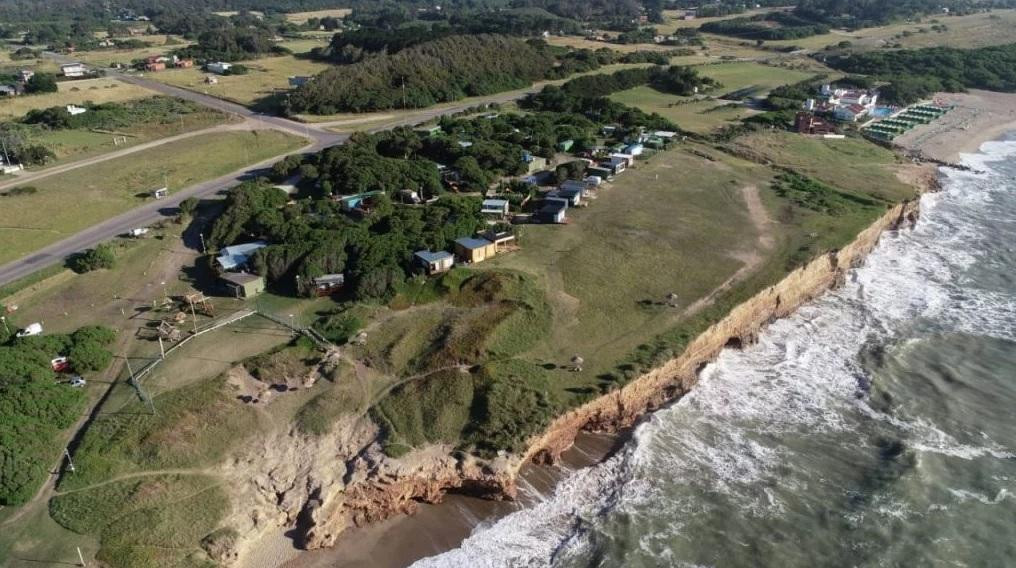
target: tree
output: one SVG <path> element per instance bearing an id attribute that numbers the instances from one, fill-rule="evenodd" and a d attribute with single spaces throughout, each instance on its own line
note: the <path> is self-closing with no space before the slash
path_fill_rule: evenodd
<path id="1" fill-rule="evenodd" d="M 115 265 L 116 258 L 112 245 L 104 243 L 97 246 L 71 258 L 69 262 L 70 268 L 76 272 L 83 273 L 101 269 L 112 269 Z"/>
<path id="2" fill-rule="evenodd" d="M 112 354 L 99 343 L 89 341 L 77 343 L 71 347 L 68 357 L 69 361 L 74 369 L 79 372 L 99 371 L 108 366 L 112 359 Z"/>
<path id="3" fill-rule="evenodd" d="M 197 208 L 199 203 L 198 199 L 194 197 L 189 197 L 180 202 L 180 209 L 182 215 L 189 217 L 193 215 Z"/>
<path id="4" fill-rule="evenodd" d="M 25 92 L 32 94 L 57 92 L 58 88 L 55 75 L 47 73 L 35 73 L 25 84 Z"/>

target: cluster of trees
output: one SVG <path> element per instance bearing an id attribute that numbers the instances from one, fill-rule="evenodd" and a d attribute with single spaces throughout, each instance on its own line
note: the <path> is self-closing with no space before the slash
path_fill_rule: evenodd
<path id="1" fill-rule="evenodd" d="M 892 22 L 918 18 L 922 16 L 943 14 L 943 9 L 948 9 L 950 14 L 959 15 L 997 8 L 1009 8 L 1016 7 L 1014 0 L 894 0 L 890 2 L 875 0 L 801 0 L 796 3 L 794 14 L 803 19 L 832 26 L 854 29 L 882 25 Z"/>
<path id="2" fill-rule="evenodd" d="M 354 297 L 361 300 L 390 299 L 411 270 L 413 252 L 425 248 L 436 250 L 447 249 L 455 238 L 472 234 L 485 224 L 479 213 L 479 198 L 447 195 L 424 207 L 396 206 L 385 194 L 370 199 L 369 213 L 358 217 L 344 212 L 338 203 L 328 199 L 304 200 L 285 207 L 288 197 L 280 190 L 260 182 L 248 182 L 232 189 L 227 197 L 223 214 L 216 220 L 209 241 L 212 246 L 221 247 L 232 243 L 241 237 L 247 241 L 251 235 L 274 243 L 258 251 L 254 259 L 256 270 L 277 286 L 303 293 L 313 277 L 328 273 L 345 272 Z"/>
<path id="3" fill-rule="evenodd" d="M 620 70 L 610 74 L 590 75 L 575 78 L 563 84 L 560 89 L 570 95 L 578 97 L 601 97 L 643 85 L 649 85 L 658 90 L 672 94 L 685 96 L 693 94 L 698 90 L 704 91 L 721 86 L 718 82 L 711 78 L 699 75 L 695 68 L 683 66 L 657 66 L 653 67 Z"/>
<path id="4" fill-rule="evenodd" d="M 598 123 L 615 124 L 627 131 L 641 127 L 654 130 L 679 130 L 677 125 L 657 113 L 646 113 L 640 109 L 622 104 L 605 97 L 590 97 L 566 92 L 560 87 L 548 85 L 538 93 L 531 94 L 520 102 L 520 106 L 526 110 L 541 111 L 582 115 Z"/>
<path id="5" fill-rule="evenodd" d="M 527 42 L 505 36 L 484 34 L 473 36 L 450 36 L 414 46 L 390 55 L 380 55 L 361 62 L 329 69 L 292 93 L 288 103 L 290 111 L 328 114 L 344 111 L 360 112 L 396 108 L 418 108 L 472 96 L 484 95 L 523 87 L 546 77 L 557 61 L 549 51 Z"/>
<path id="6" fill-rule="evenodd" d="M 710 22 L 701 25 L 699 29 L 704 32 L 726 35 L 751 40 L 778 40 L 797 39 L 830 32 L 828 25 L 810 20 L 791 13 L 783 12 L 771 12 L 749 17 L 741 17 Z"/>
<path id="7" fill-rule="evenodd" d="M 109 365 L 112 355 L 107 348 L 115 336 L 114 330 L 100 327 L 86 327 L 68 335 L 59 334 L 19 338 L 11 338 L 12 325 L 9 317 L 6 326 L 0 326 L 0 506 L 20 505 L 30 499 L 46 477 L 62 449 L 59 439 L 61 431 L 71 426 L 78 417 L 86 403 L 83 391 L 58 382 L 49 362 L 58 355 L 67 356 L 75 372 L 98 371 Z"/>
<path id="8" fill-rule="evenodd" d="M 235 61 L 255 58 L 274 53 L 285 53 L 285 49 L 275 45 L 273 41 L 274 34 L 269 30 L 258 27 L 228 27 L 202 32 L 199 36 L 196 44 L 178 49 L 176 53 L 182 57 L 207 60 L 230 61 Z"/>
<path id="9" fill-rule="evenodd" d="M 84 273 L 102 269 L 110 269 L 114 268 L 116 261 L 115 251 L 112 245 L 104 243 L 71 257 L 68 261 L 68 266 L 77 273 Z"/>
<path id="10" fill-rule="evenodd" d="M 30 110 L 21 121 L 26 124 L 38 125 L 54 130 L 80 128 L 114 130 L 128 127 L 143 123 L 152 124 L 165 124 L 175 122 L 182 116 L 204 111 L 202 107 L 193 102 L 166 96 L 155 96 L 132 101 L 95 104 L 84 104 L 88 112 L 72 115 L 62 106 Z"/>
<path id="11" fill-rule="evenodd" d="M 946 47 L 939 47 L 911 50 L 831 55 L 823 58 L 830 67 L 850 73 L 865 74 L 890 83 L 880 89 L 883 97 L 890 102 L 905 104 L 924 98 L 937 91 L 947 91 L 956 92 L 971 88 L 1008 92 L 1016 91 L 1016 44 L 966 50 Z"/>

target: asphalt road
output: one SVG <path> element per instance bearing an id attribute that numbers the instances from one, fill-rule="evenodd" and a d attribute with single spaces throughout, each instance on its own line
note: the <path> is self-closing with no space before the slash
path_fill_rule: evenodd
<path id="1" fill-rule="evenodd" d="M 211 196 L 249 178 L 289 153 L 266 160 L 229 174 L 181 190 L 164 199 L 153 201 L 97 224 L 10 263 L 0 266 L 0 285 L 6 284 L 63 261 L 68 257 L 128 232 L 133 228 L 147 226 L 176 214 L 180 202 L 189 197 L 201 198 Z M 310 143 L 298 152 L 311 153 L 347 141 L 350 135 L 331 132 L 325 129 L 328 124 L 307 124 L 280 117 L 261 114 L 235 103 L 130 74 L 108 72 L 107 75 L 154 91 L 192 101 L 204 106 L 256 121 L 263 128 L 274 129 L 307 138 Z M 441 109 L 423 110 L 407 115 L 404 119 L 370 130 L 372 132 L 426 122 L 443 115 L 453 114 L 482 103 L 503 103 L 521 98 L 539 88 L 533 88 L 525 91 L 499 94 L 477 101 Z M 71 60 L 58 54 L 46 53 L 47 57 L 58 62 L 67 62 Z"/>

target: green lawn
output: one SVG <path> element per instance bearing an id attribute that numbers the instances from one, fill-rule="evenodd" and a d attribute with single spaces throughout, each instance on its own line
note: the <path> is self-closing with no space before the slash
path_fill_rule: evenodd
<path id="1" fill-rule="evenodd" d="M 143 203 L 149 198 L 143 194 L 161 186 L 167 186 L 174 191 L 235 171 L 243 167 L 298 148 L 305 144 L 303 139 L 274 131 L 212 133 L 174 142 L 127 156 L 46 178 L 30 184 L 38 189 L 36 194 L 5 197 L 0 212 L 0 239 L 6 244 L 0 252 L 0 263 L 11 261 L 96 223 Z"/>
<path id="2" fill-rule="evenodd" d="M 724 125 L 732 123 L 750 115 L 754 112 L 743 105 L 714 100 L 693 101 L 687 98 L 664 93 L 648 86 L 640 86 L 613 94 L 609 97 L 613 100 L 631 106 L 637 107 L 647 112 L 655 112 L 675 122 L 681 128 L 696 133 L 708 133 Z"/>
<path id="3" fill-rule="evenodd" d="M 745 151 L 756 152 L 766 159 L 818 179 L 836 187 L 864 195 L 874 195 L 894 202 L 911 198 L 916 194 L 914 188 L 896 176 L 900 163 L 893 152 L 860 138 L 833 140 L 803 136 L 787 132 L 767 132 L 747 135 L 737 139 L 734 144 Z"/>
<path id="4" fill-rule="evenodd" d="M 723 85 L 712 94 L 719 95 L 742 90 L 752 89 L 751 96 L 763 96 L 776 87 L 783 85 L 796 83 L 812 77 L 812 73 L 752 62 L 732 62 L 696 67 L 699 72 L 720 82 Z"/>

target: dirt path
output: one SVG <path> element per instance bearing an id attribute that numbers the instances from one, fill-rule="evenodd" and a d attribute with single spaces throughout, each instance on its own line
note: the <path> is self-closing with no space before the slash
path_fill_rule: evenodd
<path id="1" fill-rule="evenodd" d="M 52 496 L 60 496 L 90 490 L 126 480 L 137 478 L 164 475 L 203 475 L 217 477 L 222 477 L 222 473 L 209 469 L 162 469 L 160 470 L 147 470 L 121 475 L 87 486 L 65 491 L 53 491 Z"/>
<path id="2" fill-rule="evenodd" d="M 747 207 L 749 218 L 757 233 L 757 243 L 758 247 L 737 252 L 734 256 L 744 263 L 735 273 L 707 295 L 692 303 L 678 313 L 676 319 L 682 319 L 695 313 L 712 304 L 720 294 L 725 292 L 759 268 L 765 259 L 763 252 L 771 251 L 775 243 L 772 228 L 772 220 L 762 202 L 757 185 L 748 185 L 742 187 L 740 191 Z"/>

